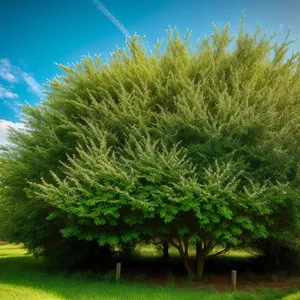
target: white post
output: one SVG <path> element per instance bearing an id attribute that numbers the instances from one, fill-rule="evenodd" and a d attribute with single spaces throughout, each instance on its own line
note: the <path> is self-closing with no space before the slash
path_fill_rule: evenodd
<path id="1" fill-rule="evenodd" d="M 116 270 L 116 282 L 119 282 L 120 281 L 121 269 L 121 263 L 117 263 Z"/>
<path id="2" fill-rule="evenodd" d="M 235 291 L 236 289 L 237 272 L 236 270 L 232 270 L 231 274 L 232 286 L 232 290 Z"/>

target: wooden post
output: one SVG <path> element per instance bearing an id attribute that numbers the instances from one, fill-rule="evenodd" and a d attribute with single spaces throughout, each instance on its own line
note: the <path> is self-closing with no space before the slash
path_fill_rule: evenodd
<path id="1" fill-rule="evenodd" d="M 231 274 L 232 286 L 232 290 L 234 291 L 236 290 L 236 286 L 237 272 L 236 270 L 232 270 Z"/>
<path id="2" fill-rule="evenodd" d="M 117 263 L 116 270 L 116 282 L 119 282 L 120 281 L 121 269 L 121 263 Z"/>

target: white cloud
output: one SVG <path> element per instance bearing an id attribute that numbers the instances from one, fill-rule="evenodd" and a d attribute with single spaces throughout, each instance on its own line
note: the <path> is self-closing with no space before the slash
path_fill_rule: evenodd
<path id="1" fill-rule="evenodd" d="M 9 73 L 2 73 L 4 74 L 0 74 L 1 77 L 7 81 L 12 82 L 16 82 L 16 77 L 13 75 Z"/>
<path id="2" fill-rule="evenodd" d="M 22 123 L 13 123 L 13 122 L 1 119 L 0 120 L 0 145 L 6 145 L 8 144 L 7 137 L 8 133 L 8 129 L 11 127 L 15 129 L 24 129 L 24 124 Z"/>
<path id="3" fill-rule="evenodd" d="M 0 99 L 12 99 L 17 98 L 20 96 L 16 94 L 11 92 L 11 91 L 7 89 L 1 85 L 0 86 Z"/>
<path id="4" fill-rule="evenodd" d="M 43 95 L 42 92 L 42 87 L 35 78 L 27 73 L 22 71 L 21 74 L 22 77 L 28 86 L 30 91 L 39 97 L 41 97 Z"/>
<path id="5" fill-rule="evenodd" d="M 0 60 L 0 78 L 1 78 L 9 82 L 18 82 L 18 80 L 16 76 L 14 74 L 16 70 L 15 69 L 11 64 L 9 60 L 5 58 Z"/>
<path id="6" fill-rule="evenodd" d="M 279 31 L 282 31 L 284 27 L 284 24 L 280 24 L 279 27 Z"/>
<path id="7" fill-rule="evenodd" d="M 17 114 L 19 114 L 20 113 L 19 104 L 17 101 L 12 101 L 4 99 L 3 102 L 4 106 L 5 105 Z"/>
<path id="8" fill-rule="evenodd" d="M 2 101 L 2 103 L 17 114 L 20 112 L 18 105 L 18 102 L 15 100 L 19 98 L 19 95 L 15 93 L 14 93 L 2 85 L 0 83 L 0 98 Z"/>
<path id="9" fill-rule="evenodd" d="M 19 67 L 12 64 L 9 59 L 3 57 L 0 61 L 0 78 L 10 83 L 24 84 L 28 87 L 27 91 L 41 98 L 43 95 L 42 91 L 42 87 L 36 79 L 30 74 L 24 71 Z M 16 112 L 20 110 L 17 108 L 18 104 L 15 100 L 10 102 L 6 100 L 9 100 L 19 98 L 19 95 L 13 92 L 13 87 L 15 86 L 5 87 L 0 84 L 0 99 L 3 99 L 3 103 L 9 108 Z"/>

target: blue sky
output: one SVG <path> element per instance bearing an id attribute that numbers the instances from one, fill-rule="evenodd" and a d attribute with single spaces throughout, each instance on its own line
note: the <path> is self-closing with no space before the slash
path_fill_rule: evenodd
<path id="1" fill-rule="evenodd" d="M 125 37 L 121 30 L 98 8 L 95 0 L 0 0 L 0 143 L 5 143 L 7 126 L 22 127 L 18 105 L 28 102 L 32 105 L 38 103 L 43 96 L 42 92 L 43 86 L 47 79 L 52 79 L 59 71 L 54 62 L 65 64 L 79 61 L 82 55 L 91 54 L 101 54 L 105 57 L 118 46 L 122 48 L 125 44 Z M 211 22 L 223 25 L 230 22 L 233 35 L 235 34 L 240 22 L 241 14 L 244 9 L 246 16 L 246 28 L 254 29 L 257 21 L 270 33 L 279 28 L 279 38 L 282 39 L 291 25 L 292 29 L 291 38 L 300 39 L 300 0 L 294 0 L 188 0 L 182 1 L 172 0 L 129 0 L 125 1 L 117 0 L 102 0 L 101 3 L 105 6 L 109 13 L 119 20 L 130 34 L 146 35 L 146 39 L 152 47 L 158 38 L 165 38 L 165 31 L 169 25 L 176 26 L 183 34 L 186 28 L 193 30 L 193 39 L 202 38 L 204 34 L 212 33 Z M 300 51 L 300 42 L 296 41 L 292 47 Z"/>

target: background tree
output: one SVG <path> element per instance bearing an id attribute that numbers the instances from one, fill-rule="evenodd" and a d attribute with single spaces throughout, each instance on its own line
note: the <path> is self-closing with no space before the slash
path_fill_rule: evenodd
<path id="1" fill-rule="evenodd" d="M 155 238 L 151 239 L 150 242 L 148 242 L 155 246 L 158 250 L 162 252 L 162 256 L 165 260 L 166 259 L 170 258 L 169 249 L 170 249 L 170 245 L 168 241 L 164 239 L 160 238 Z"/>
<path id="2" fill-rule="evenodd" d="M 290 42 L 287 37 L 283 44 L 271 42 L 275 36 L 261 35 L 259 27 L 253 35 L 243 30 L 243 21 L 237 39 L 230 37 L 228 24 L 223 30 L 214 26 L 214 34 L 200 42 L 194 52 L 190 46 L 190 33 L 181 39 L 177 31 L 170 31 L 167 36 L 166 48 L 161 52 L 161 42 L 149 54 L 143 45 L 143 41 L 136 36 L 129 42 L 127 50 L 116 49 L 109 64 L 102 64 L 100 57 L 84 59 L 74 67 L 60 66 L 67 74 L 50 82 L 47 101 L 36 107 L 24 110 L 28 132 L 11 134 L 14 145 L 1 153 L 1 166 L 4 171 L 0 180 L 2 184 L 0 208 L 1 219 L 6 221 L 1 234 L 13 241 L 24 241 L 34 249 L 52 232 L 61 232 L 64 238 L 73 238 L 111 246 L 134 243 L 151 238 L 161 238 L 177 249 L 188 273 L 202 279 L 205 258 L 219 245 L 225 250 L 234 245 L 279 235 L 290 226 L 299 232 L 299 181 L 297 176 L 299 168 L 299 96 L 300 82 L 298 53 L 286 56 Z M 188 249 L 194 245 L 197 255 L 197 265 L 195 271 L 190 262 Z M 31 224 L 25 226 L 28 215 L 33 215 Z M 281 211 L 285 211 L 285 221 L 281 223 Z M 231 43 L 236 45 L 228 50 Z"/>

